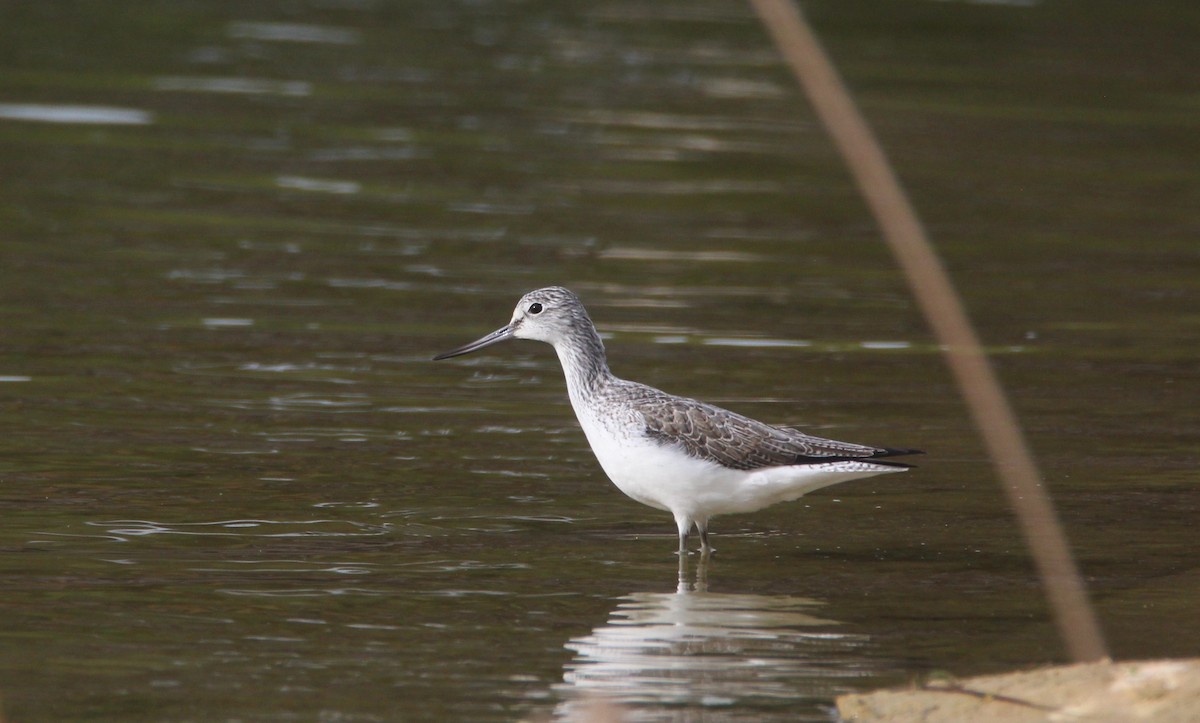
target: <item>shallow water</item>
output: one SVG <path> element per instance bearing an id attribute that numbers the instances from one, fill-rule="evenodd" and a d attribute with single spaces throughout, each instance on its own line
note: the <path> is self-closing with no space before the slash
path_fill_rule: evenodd
<path id="1" fill-rule="evenodd" d="M 11 720 L 336 720 L 578 718 L 597 700 L 613 701 L 630 720 L 826 720 L 835 694 L 909 682 L 941 669 L 964 675 L 1063 660 L 1025 549 L 931 339 L 838 160 L 748 9 L 740 4 L 332 2 L 15 4 L 0 9 L 0 314 L 0 405 L 9 431 L 0 438 L 0 705 Z M 881 136 L 965 296 L 1039 457 L 1117 658 L 1190 655 L 1200 646 L 1195 604 L 1200 313 L 1196 12 L 1190 4 L 912 2 L 805 4 Z M 574 421 L 552 351 L 524 341 L 437 365 L 428 358 L 502 325 L 520 292 L 552 282 L 579 291 L 606 337 L 616 373 L 835 438 L 927 449 L 917 471 L 849 483 L 754 515 L 717 519 L 712 563 L 677 565 L 669 516 L 624 499 L 603 477 Z"/>

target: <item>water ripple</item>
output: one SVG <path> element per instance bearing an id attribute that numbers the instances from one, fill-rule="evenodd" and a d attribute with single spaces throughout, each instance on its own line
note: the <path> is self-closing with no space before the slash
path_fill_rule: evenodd
<path id="1" fill-rule="evenodd" d="M 260 589 L 228 588 L 217 591 L 228 595 L 250 597 L 287 598 L 321 597 L 332 596 L 357 595 L 376 597 L 390 595 L 388 591 L 351 587 L 335 587 L 331 588 L 296 588 L 283 590 L 277 589 Z"/>
<path id="2" fill-rule="evenodd" d="M 303 573 L 329 573 L 337 575 L 365 575 L 373 572 L 371 563 L 342 563 L 338 562 L 327 564 L 320 563 L 316 564 L 307 561 L 281 559 L 283 560 L 233 560 L 218 566 L 191 567 L 190 570 L 197 572 L 214 572 L 218 573 L 247 572 L 255 574 L 278 573 L 288 574 Z"/>
<path id="3" fill-rule="evenodd" d="M 270 443 L 290 443 L 294 444 L 314 442 L 320 440 L 333 440 L 346 443 L 361 443 L 373 440 L 398 441 L 410 440 L 411 436 L 403 432 L 388 430 L 384 431 L 352 428 L 302 428 L 294 429 L 252 433 L 253 435 L 265 438 Z"/>
<path id="4" fill-rule="evenodd" d="M 6 104 L 0 104 L 0 119 L 65 124 L 110 125 L 147 125 L 154 122 L 154 114 L 144 110 L 137 109 L 103 106 L 46 104 Z"/>
<path id="5" fill-rule="evenodd" d="M 347 45 L 355 45 L 361 42 L 361 34 L 357 29 L 304 23 L 258 22 L 239 21 L 230 23 L 227 30 L 228 36 L 232 38 L 268 42 L 284 42 Z"/>
<path id="6" fill-rule="evenodd" d="M 261 379 L 286 375 L 290 378 L 308 381 L 345 385 L 350 385 L 359 383 L 355 376 L 369 371 L 369 367 L 362 364 L 334 364 L 310 361 L 300 362 L 268 362 L 251 361 L 238 363 L 207 363 L 185 362 L 174 365 L 173 372 L 201 376 Z"/>
<path id="7" fill-rule="evenodd" d="M 319 395 L 310 393 L 299 393 L 288 395 L 275 396 L 265 399 L 240 399 L 210 400 L 211 404 L 249 411 L 257 411 L 265 409 L 275 411 L 287 411 L 301 409 L 313 411 L 333 412 L 355 411 L 371 405 L 370 398 L 364 394 Z"/>
<path id="8" fill-rule="evenodd" d="M 229 94 L 256 95 L 276 95 L 296 97 L 310 96 L 312 92 L 312 85 L 304 81 L 284 81 L 262 78 L 230 77 L 206 77 L 164 76 L 153 79 L 153 88 L 162 91 L 220 93 Z"/>
<path id="9" fill-rule="evenodd" d="M 599 258 L 617 260 L 691 262 L 711 262 L 715 263 L 754 262 L 764 260 L 764 255 L 740 251 L 702 250 L 677 251 L 632 247 L 610 247 L 598 253 Z"/>
<path id="10" fill-rule="evenodd" d="M 278 187 L 286 189 L 318 193 L 326 193 L 342 195 L 358 194 L 362 188 L 360 183 L 352 181 L 321 179 L 298 176 L 282 175 L 275 178 L 275 182 Z"/>
<path id="11" fill-rule="evenodd" d="M 132 538 L 163 534 L 170 535 L 246 537 L 287 538 L 294 537 L 326 537 L 375 536 L 387 534 L 392 530 L 389 524 L 375 524 L 333 519 L 302 520 L 234 519 L 204 522 L 169 523 L 146 520 L 103 520 L 85 522 L 90 526 L 107 528 L 106 532 L 124 542 Z"/>

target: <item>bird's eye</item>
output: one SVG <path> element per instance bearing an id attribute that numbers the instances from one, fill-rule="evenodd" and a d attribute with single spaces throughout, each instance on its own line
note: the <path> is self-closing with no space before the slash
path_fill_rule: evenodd
<path id="1" fill-rule="evenodd" d="M 542 312 L 543 308 L 542 304 L 535 302 L 528 307 L 528 313 L 534 315 L 538 314 Z"/>

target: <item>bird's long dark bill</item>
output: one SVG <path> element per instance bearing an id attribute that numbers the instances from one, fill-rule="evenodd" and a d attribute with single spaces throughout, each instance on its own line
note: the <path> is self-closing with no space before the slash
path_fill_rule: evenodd
<path id="1" fill-rule="evenodd" d="M 513 337 L 513 331 L 509 326 L 505 326 L 477 340 L 455 349 L 435 356 L 433 360 L 441 360 L 470 353 L 506 340 Z"/>

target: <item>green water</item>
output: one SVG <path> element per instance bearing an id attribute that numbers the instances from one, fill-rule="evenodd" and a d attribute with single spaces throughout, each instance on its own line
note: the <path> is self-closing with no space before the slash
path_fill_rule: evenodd
<path id="1" fill-rule="evenodd" d="M 825 721 L 834 695 L 909 682 L 938 669 L 964 675 L 1065 660 L 1020 538 L 927 330 L 840 163 L 747 6 L 726 0 L 683 2 L 10 2 L 0 11 L 0 529 L 0 707 L 10 720 L 579 720 L 590 701 L 613 700 L 633 720 Z M 1117 658 L 1194 655 L 1200 643 L 1196 624 L 1200 341 L 1199 15 L 1191 2 L 830 2 L 804 4 L 883 140 L 959 286 L 1033 443 Z M 502 325 L 521 292 L 553 282 L 576 289 L 601 327 L 617 374 L 836 438 L 928 450 L 915 472 L 854 482 L 752 515 L 716 520 L 714 561 L 677 568 L 671 519 L 622 497 L 603 477 L 574 421 L 552 350 L 524 341 L 438 365 L 428 358 Z"/>

